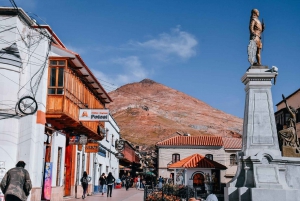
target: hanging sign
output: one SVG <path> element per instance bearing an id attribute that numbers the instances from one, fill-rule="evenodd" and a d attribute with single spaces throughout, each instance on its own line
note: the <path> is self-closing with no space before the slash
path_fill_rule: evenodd
<path id="1" fill-rule="evenodd" d="M 79 136 L 71 136 L 69 139 L 69 144 L 72 145 L 86 144 L 87 142 L 87 137 L 83 135 Z"/>
<path id="2" fill-rule="evenodd" d="M 97 143 L 87 143 L 85 147 L 85 153 L 98 153 L 99 144 Z"/>
<path id="3" fill-rule="evenodd" d="M 98 121 L 105 122 L 109 120 L 109 110 L 107 109 L 80 109 L 79 112 L 79 121 Z"/>

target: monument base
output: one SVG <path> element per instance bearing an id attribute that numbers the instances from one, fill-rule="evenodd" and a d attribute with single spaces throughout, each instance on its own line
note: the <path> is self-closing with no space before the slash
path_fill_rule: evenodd
<path id="1" fill-rule="evenodd" d="M 236 176 L 228 183 L 224 190 L 224 195 L 225 201 L 264 201 L 268 200 L 289 201 L 300 201 L 300 175 L 300 158 L 289 158 L 283 157 L 277 158 L 273 158 L 269 154 L 261 152 L 256 156 L 241 156 Z"/>
<path id="2" fill-rule="evenodd" d="M 300 158 L 290 157 L 283 157 L 279 147 L 275 118 L 274 117 L 273 104 L 271 90 L 272 82 L 270 81 L 278 75 L 277 70 L 268 68 L 267 66 L 251 66 L 242 77 L 242 81 L 245 85 L 246 96 L 244 117 L 243 130 L 243 136 L 242 151 L 238 153 L 238 168 L 235 176 L 226 186 L 224 190 L 224 197 L 225 201 L 267 201 L 271 200 L 278 201 L 300 201 Z M 293 150 L 285 147 L 284 151 L 289 156 L 293 156 L 297 153 Z"/>

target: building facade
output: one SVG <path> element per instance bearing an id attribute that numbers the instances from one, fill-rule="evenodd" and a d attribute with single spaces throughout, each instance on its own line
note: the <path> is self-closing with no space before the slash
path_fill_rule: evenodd
<path id="1" fill-rule="evenodd" d="M 170 169 L 169 166 L 185 158 L 187 158 L 194 154 L 199 154 L 209 158 L 209 159 L 227 167 L 228 168 L 220 171 L 220 181 L 224 184 L 228 182 L 234 175 L 237 168 L 236 156 L 236 152 L 241 150 L 242 138 L 226 138 L 210 136 L 176 136 L 164 140 L 156 144 L 158 151 L 158 176 L 161 176 L 165 178 L 175 178 L 176 176 L 174 171 L 171 167 Z"/>
<path id="2" fill-rule="evenodd" d="M 98 142 L 100 143 L 100 144 L 98 153 L 94 154 L 96 155 L 94 163 L 95 167 L 94 168 L 94 177 L 93 175 L 94 183 L 94 192 L 98 192 L 99 190 L 99 179 L 103 172 L 107 176 L 110 171 L 112 174 L 116 179 L 119 178 L 119 160 L 116 156 L 117 152 L 116 147 L 116 143 L 120 138 L 120 130 L 116 122 L 113 117 L 109 114 L 109 121 L 105 123 L 105 133 L 106 133 L 103 140 Z"/>
<path id="3" fill-rule="evenodd" d="M 288 119 L 290 118 L 290 115 L 286 108 L 284 101 L 280 101 L 280 102 L 276 104 L 277 108 L 277 110 L 275 113 L 275 118 L 277 126 L 277 131 L 279 131 L 287 127 L 288 123 Z M 296 129 L 298 138 L 300 138 L 300 88 L 288 96 L 286 98 L 288 105 L 292 107 L 297 111 L 296 116 Z"/>

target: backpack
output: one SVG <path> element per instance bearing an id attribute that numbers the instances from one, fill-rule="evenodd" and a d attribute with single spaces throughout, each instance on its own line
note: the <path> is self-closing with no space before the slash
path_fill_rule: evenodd
<path id="1" fill-rule="evenodd" d="M 84 184 L 88 184 L 88 181 L 86 177 L 82 177 L 81 179 L 81 183 Z"/>

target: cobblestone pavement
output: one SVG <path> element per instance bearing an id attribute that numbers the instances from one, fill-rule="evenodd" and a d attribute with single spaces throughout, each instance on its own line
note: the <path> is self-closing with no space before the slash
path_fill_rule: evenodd
<path id="1" fill-rule="evenodd" d="M 112 197 L 107 197 L 107 194 L 102 195 L 98 193 L 90 196 L 86 196 L 86 197 L 84 200 L 85 201 L 127 201 L 143 201 L 144 191 L 142 190 L 137 190 L 134 188 L 130 188 L 127 192 L 124 187 L 121 189 L 113 189 L 112 193 Z M 76 201 L 83 200 L 82 198 L 81 197 L 83 195 L 77 196 L 80 198 L 75 199 L 74 197 L 66 197 L 65 196 L 64 201 Z"/>

